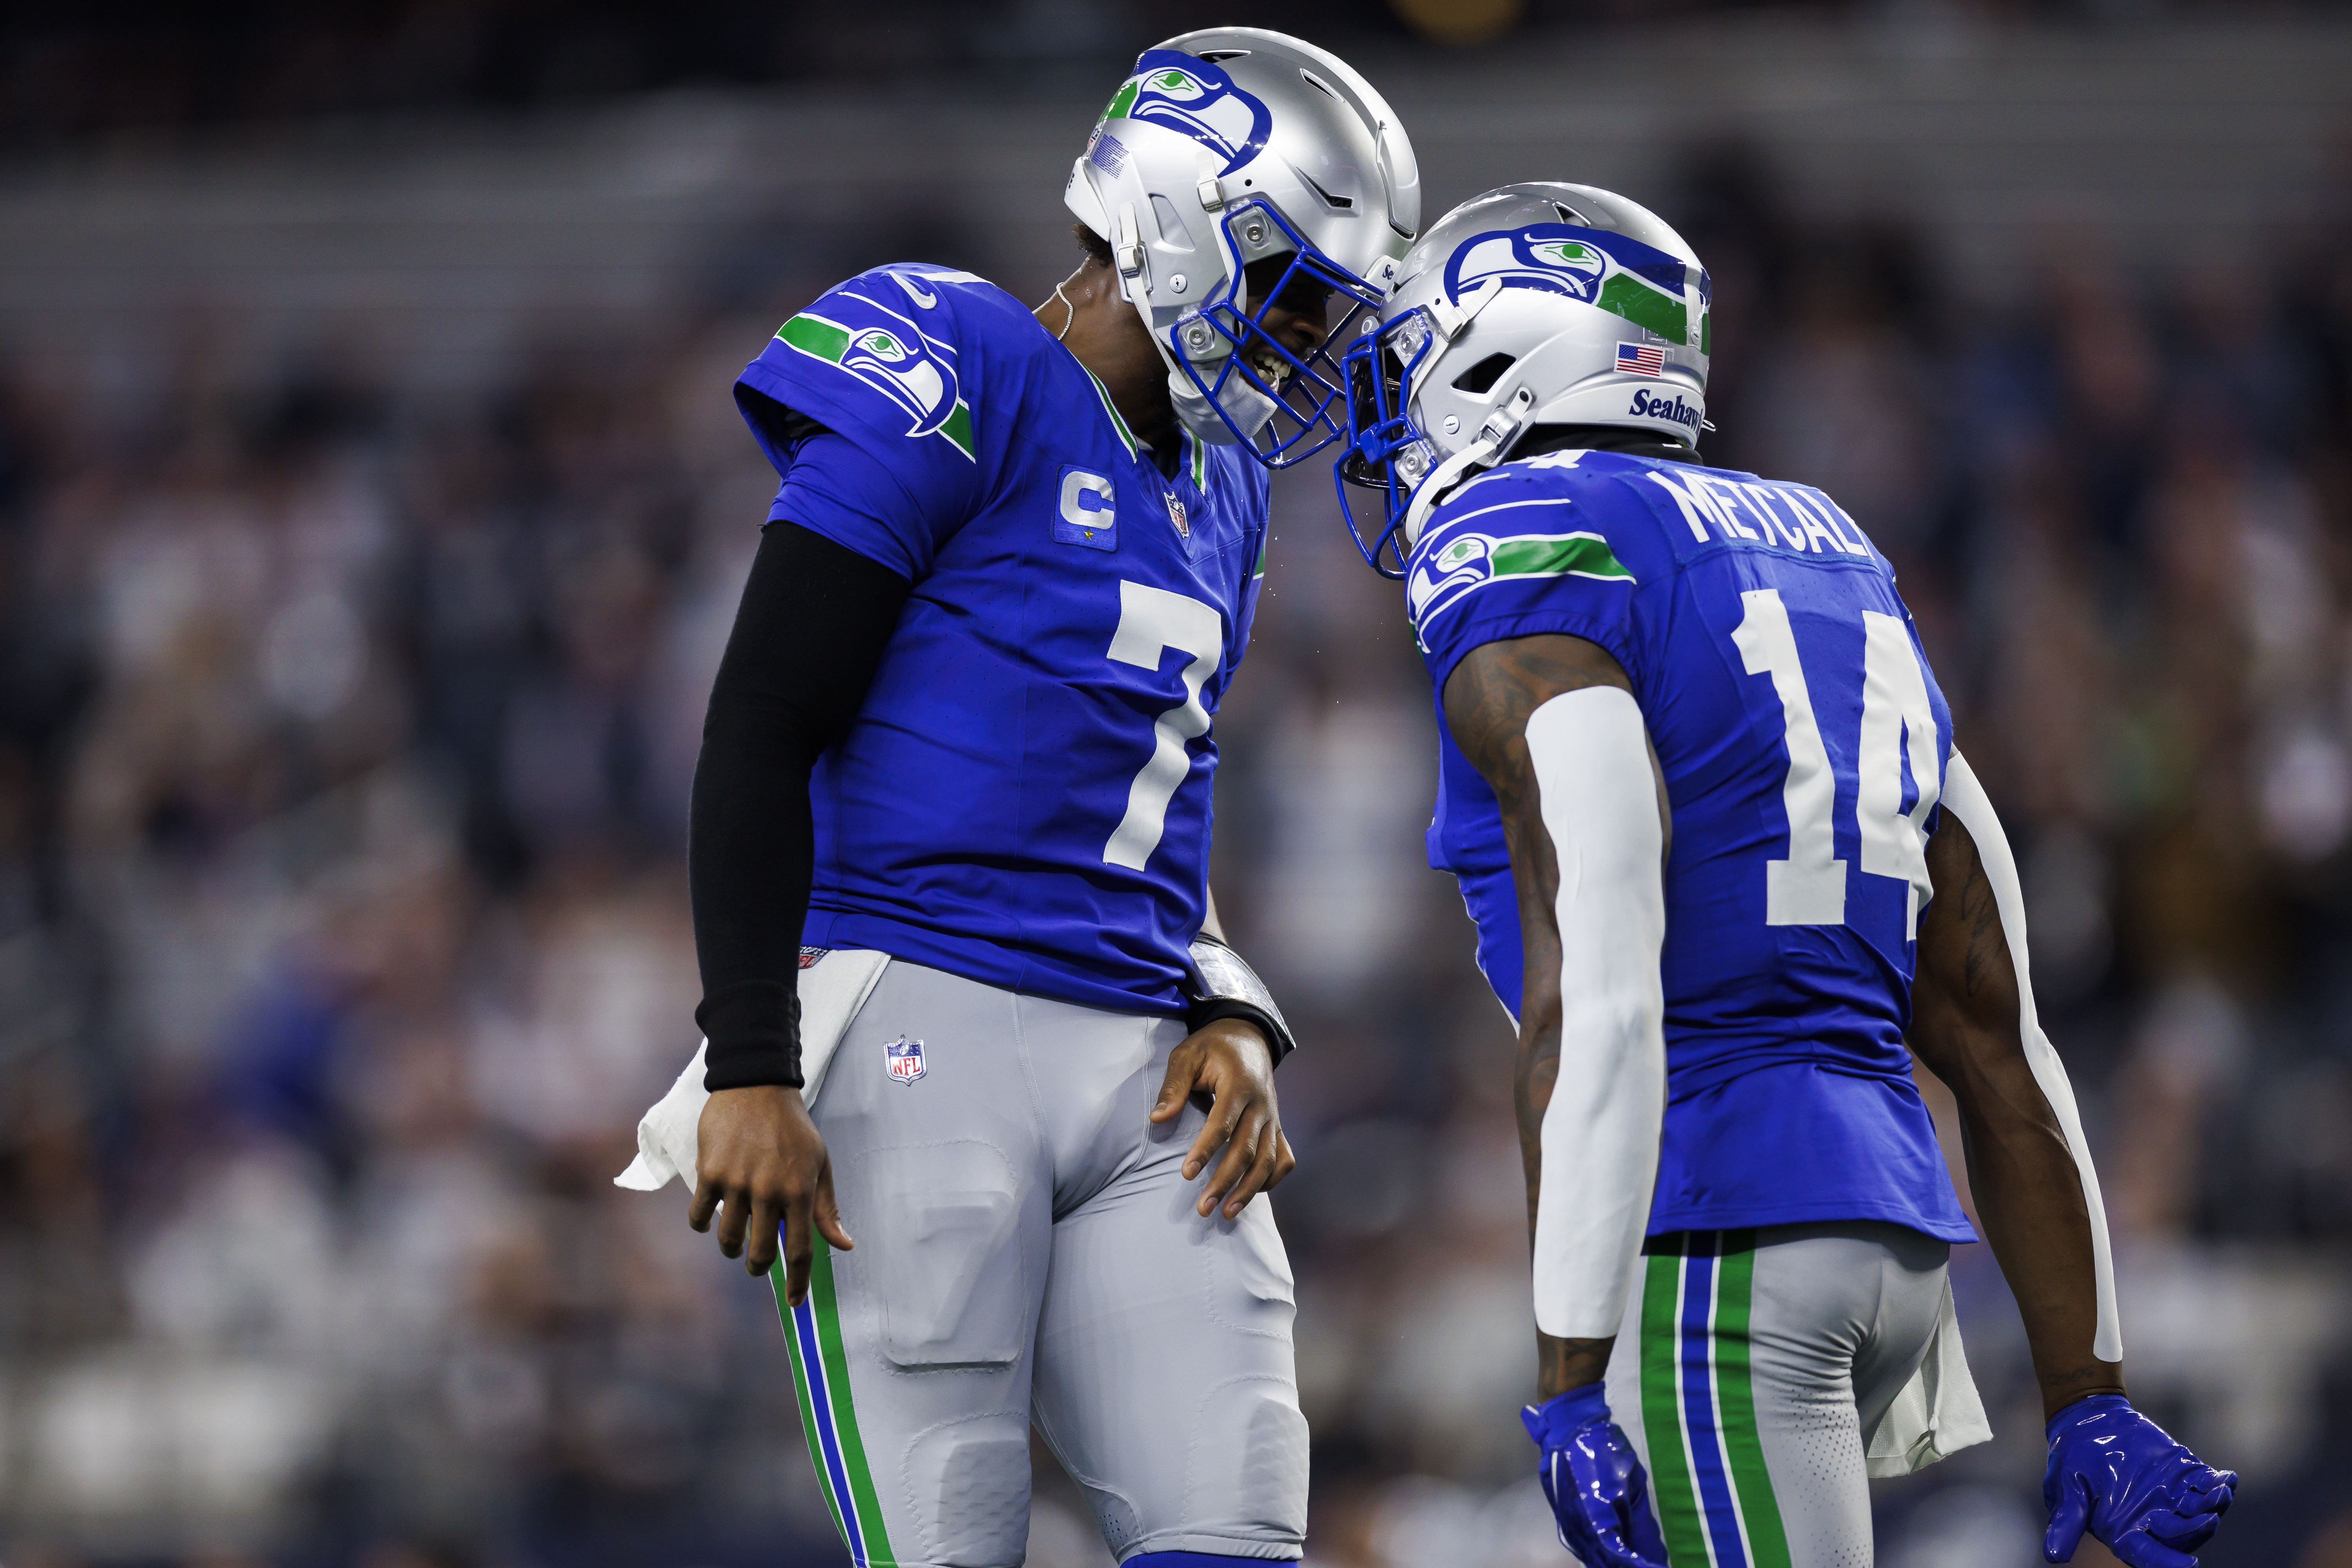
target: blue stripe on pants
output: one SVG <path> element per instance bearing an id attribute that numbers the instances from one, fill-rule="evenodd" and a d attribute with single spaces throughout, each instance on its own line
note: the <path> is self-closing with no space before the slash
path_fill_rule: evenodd
<path id="1" fill-rule="evenodd" d="M 814 1324 L 814 1290 L 792 1314 L 794 1331 L 800 1342 L 810 1387 L 810 1399 L 821 1440 L 822 1460 L 837 1502 L 837 1509 L 854 1563 L 864 1565 L 867 1560 L 855 1501 L 843 1462 L 838 1436 L 835 1429 L 829 1388 Z"/>
<path id="2" fill-rule="evenodd" d="M 1697 1233 L 1689 1237 L 1689 1254 L 1685 1261 L 1681 1321 L 1682 1402 L 1693 1469 L 1716 1568 L 1748 1568 L 1715 1407 L 1711 1358 L 1714 1289 L 1718 1272 L 1719 1233 Z"/>

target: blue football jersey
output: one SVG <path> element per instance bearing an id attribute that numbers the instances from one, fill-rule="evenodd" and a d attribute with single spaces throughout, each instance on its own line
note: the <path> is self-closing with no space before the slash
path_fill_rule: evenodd
<path id="1" fill-rule="evenodd" d="M 939 268 L 893 265 L 849 279 L 788 321 L 737 382 L 737 400 L 783 479 L 772 512 L 905 574 L 913 586 L 857 719 L 813 773 L 815 863 L 805 942 L 879 950 L 1006 988 L 1126 1012 L 1177 1013 L 1188 948 L 1203 918 L 1212 820 L 1213 714 L 1246 647 L 1262 566 L 1268 493 L 1265 472 L 1242 450 L 1186 442 L 1178 475 L 1164 477 L 1092 375 L 1017 300 L 982 279 Z M 855 444 L 856 462 L 795 462 L 802 429 L 788 409 Z"/>
<path id="2" fill-rule="evenodd" d="M 1858 1218 L 1893 1221 L 1951 1241 L 1970 1239 L 1904 1046 L 1919 914 L 1931 893 L 1925 858 L 1950 744 L 1950 717 L 1885 562 L 1847 515 L 1818 489 L 1721 470 L 1598 452 L 1563 452 L 1504 465 L 1462 487 L 1434 511 L 1409 559 L 1408 605 L 1439 702 L 1439 799 L 1428 839 L 1432 865 L 1454 872 L 1477 928 L 1480 966 L 1515 1017 L 1520 1003 L 1522 946 L 1509 862 L 1496 798 L 1444 730 L 1443 688 L 1458 662 L 1483 643 L 1551 632 L 1581 637 L 1608 649 L 1627 671 L 1663 768 L 1672 810 L 1663 978 L 1670 1088 L 1651 1233 Z"/>

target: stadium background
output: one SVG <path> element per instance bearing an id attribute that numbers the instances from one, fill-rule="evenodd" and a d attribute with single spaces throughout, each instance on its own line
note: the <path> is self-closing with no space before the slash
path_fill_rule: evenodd
<path id="1" fill-rule="evenodd" d="M 0 1550 L 9 1568 L 610 1568 L 838 1562 L 799 1439 L 770 1299 L 683 1226 L 684 1197 L 616 1192 L 635 1117 L 690 1050 L 695 981 L 680 848 L 702 702 L 772 481 L 730 405 L 729 381 L 786 313 L 836 278 L 886 258 L 963 265 L 1038 300 L 1075 260 L 1057 194 L 1094 111 L 1136 47 L 1231 12 L 1339 47 L 1392 98 L 1422 153 L 1429 215 L 1506 178 L 1583 178 L 1649 202 L 1699 247 L 1720 289 L 1712 457 L 1830 489 L 1897 562 L 1965 742 L 2018 840 L 2045 1017 L 2074 1070 L 2109 1191 L 2135 1393 L 2245 1487 L 2208 1564 L 2352 1565 L 2352 26 L 2325 7 L 1906 0 L 1799 8 L 1479 0 L 1198 7 L 1152 0 L 646 8 L 420 1 L 366 8 L 15 6 L 0 27 Z M 1532 1370 L 1505 1020 L 1477 982 L 1451 884 L 1420 866 L 1433 727 L 1395 594 L 1355 562 L 1319 467 L 1279 482 L 1269 598 L 1220 733 L 1218 898 L 1307 1041 L 1281 1084 L 1301 1170 L 1276 1200 L 1299 1277 L 1301 1390 L 1316 1431 L 1314 1555 L 1327 1568 L 1559 1565 L 1514 1410 Z M 1883 1562 L 1903 1568 L 2016 1568 L 2038 1561 L 2040 1426 L 2015 1318 L 1982 1247 L 1953 1268 L 1997 1441 L 1878 1492 Z M 1043 1451 L 1033 1563 L 1107 1562 Z"/>

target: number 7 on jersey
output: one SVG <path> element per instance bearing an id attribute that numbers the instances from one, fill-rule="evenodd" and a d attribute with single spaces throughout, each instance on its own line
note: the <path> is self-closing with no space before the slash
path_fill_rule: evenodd
<path id="1" fill-rule="evenodd" d="M 1223 653 L 1223 635 L 1222 616 L 1207 603 L 1125 579 L 1120 581 L 1121 616 L 1107 655 L 1111 660 L 1157 672 L 1164 651 L 1171 647 L 1192 657 L 1181 674 L 1186 700 L 1160 714 L 1154 723 L 1155 748 L 1131 783 L 1125 816 L 1106 844 L 1103 862 L 1140 871 L 1163 837 L 1168 804 L 1192 767 L 1186 743 L 1209 732 L 1210 720 L 1200 694 Z"/>

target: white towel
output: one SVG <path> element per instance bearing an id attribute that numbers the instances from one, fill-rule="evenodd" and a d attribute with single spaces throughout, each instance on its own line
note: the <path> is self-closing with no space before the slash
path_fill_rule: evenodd
<path id="1" fill-rule="evenodd" d="M 1948 1279 L 1945 1286 L 1937 1325 L 1921 1365 L 1865 1437 L 1866 1472 L 1873 1479 L 1909 1475 L 1960 1449 L 1989 1440 L 1992 1434 L 1966 1360 Z"/>
<path id="2" fill-rule="evenodd" d="M 890 956 L 877 951 L 842 949 L 828 952 L 799 973 L 803 1100 L 813 1106 L 829 1062 L 842 1037 L 874 989 Z M 627 1169 L 614 1178 L 616 1186 L 652 1192 L 680 1176 L 690 1188 L 697 1182 L 698 1120 L 708 1094 L 704 1088 L 706 1038 L 669 1089 L 642 1118 L 637 1128 L 638 1153 Z"/>

